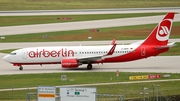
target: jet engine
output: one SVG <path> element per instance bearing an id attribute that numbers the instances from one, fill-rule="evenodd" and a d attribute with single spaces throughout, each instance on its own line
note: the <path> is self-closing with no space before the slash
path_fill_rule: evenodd
<path id="1" fill-rule="evenodd" d="M 78 60 L 74 59 L 63 59 L 61 62 L 62 68 L 76 68 L 80 65 L 79 64 Z"/>

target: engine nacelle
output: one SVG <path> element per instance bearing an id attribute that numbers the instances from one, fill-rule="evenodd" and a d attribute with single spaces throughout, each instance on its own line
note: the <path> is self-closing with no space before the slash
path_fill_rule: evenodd
<path id="1" fill-rule="evenodd" d="M 62 69 L 63 68 L 77 68 L 79 65 L 78 60 L 74 59 L 63 59 L 61 62 Z"/>

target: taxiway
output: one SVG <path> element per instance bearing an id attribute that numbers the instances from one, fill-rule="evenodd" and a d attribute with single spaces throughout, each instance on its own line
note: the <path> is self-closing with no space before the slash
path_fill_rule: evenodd
<path id="1" fill-rule="evenodd" d="M 36 65 L 24 66 L 24 70 L 23 71 L 19 71 L 19 69 L 6 62 L 2 60 L 2 57 L 6 55 L 7 54 L 0 53 L 0 75 L 19 74 L 36 73 L 69 72 L 89 72 L 94 71 L 92 72 L 105 71 L 113 71 L 115 72 L 117 70 L 127 72 L 153 72 L 176 73 L 180 73 L 180 67 L 179 69 L 180 64 L 179 59 L 180 61 L 180 56 L 162 56 L 152 57 L 145 59 L 135 61 L 119 63 L 106 63 L 102 65 L 101 64 L 97 65 L 97 64 L 93 65 L 93 69 L 89 71 L 89 70 L 86 69 L 86 65 L 83 65 L 78 68 L 74 69 L 62 69 L 60 64 L 58 65 L 44 65 L 41 67 L 40 65 Z M 0 27 L 0 36 L 6 35 L 21 34 L 33 33 L 44 32 L 56 31 L 69 30 L 75 30 L 84 29 L 106 27 L 122 26 L 126 26 L 144 24 L 157 23 L 161 20 L 163 16 L 156 16 L 152 17 L 151 15 L 151 17 L 129 18 L 120 19 L 104 20 L 91 21 L 75 22 L 66 23 L 58 24 L 60 23 L 52 24 L 42 24 L 32 25 L 18 26 L 4 27 Z M 54 45 L 58 46 L 63 45 L 98 45 L 109 44 L 112 42 L 108 41 L 96 41 L 91 43 L 89 41 L 85 42 L 55 42 L 43 43 L 39 42 L 35 43 L 0 43 L 0 49 L 9 49 L 29 47 L 42 46 L 50 46 Z M 148 12 L 161 12 L 163 11 L 159 9 L 162 9 L 160 8 L 156 9 L 143 9 L 139 10 L 142 12 L 146 12 L 148 10 Z M 180 12 L 180 8 L 164 8 L 163 12 L 167 12 L 171 11 L 176 12 Z M 119 12 L 124 13 L 132 13 L 136 11 L 138 11 L 138 9 L 129 9 L 125 10 L 122 10 Z M 129 40 L 125 41 L 119 41 L 116 43 L 120 44 L 136 42 L 137 40 Z M 180 21 L 180 14 L 176 14 L 175 19 L 175 21 Z M 20 12 L 20 15 L 25 15 L 29 12 L 33 13 L 32 11 L 23 11 L 25 12 Z M 169 41 L 175 42 L 179 42 L 180 39 L 172 39 Z M 97 10 L 97 11 L 92 10 L 88 12 L 99 12 L 97 13 L 104 12 L 104 11 Z M 13 16 L 14 12 L 4 12 L 4 14 L 9 14 Z M 52 11 L 48 11 L 48 12 L 52 12 L 58 14 L 58 10 L 57 12 Z M 76 12 L 74 11 L 70 12 L 67 12 L 72 14 Z M 113 13 L 113 10 L 109 10 L 107 11 Z M 46 11 L 44 14 L 50 15 Z M 15 14 L 19 14 L 17 12 L 16 10 Z M 0 15 L 2 15 L 2 12 L 0 12 Z"/>

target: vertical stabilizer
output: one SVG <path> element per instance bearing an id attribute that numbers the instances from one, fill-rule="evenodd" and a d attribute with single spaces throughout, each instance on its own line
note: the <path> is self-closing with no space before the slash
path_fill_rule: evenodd
<path id="1" fill-rule="evenodd" d="M 150 34 L 145 40 L 142 44 L 143 45 L 167 45 L 171 30 L 174 17 L 174 14 L 176 13 L 170 12 L 166 14 L 166 15 L 162 20 L 154 29 Z"/>

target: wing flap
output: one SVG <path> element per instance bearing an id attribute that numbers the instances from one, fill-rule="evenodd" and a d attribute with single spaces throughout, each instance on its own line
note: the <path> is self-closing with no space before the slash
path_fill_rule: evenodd
<path id="1" fill-rule="evenodd" d="M 103 55 L 98 55 L 94 56 L 90 56 L 82 57 L 76 58 L 80 61 L 78 62 L 91 61 L 97 61 L 102 59 Z"/>
<path id="2" fill-rule="evenodd" d="M 113 54 L 116 47 L 116 43 L 114 41 L 113 44 L 111 48 L 107 54 L 101 55 L 95 55 L 82 57 L 76 58 L 81 62 L 90 61 L 94 61 L 92 62 L 97 61 L 98 61 L 102 60 L 104 56 L 108 56 Z"/>

